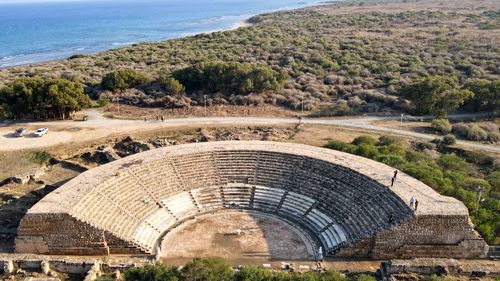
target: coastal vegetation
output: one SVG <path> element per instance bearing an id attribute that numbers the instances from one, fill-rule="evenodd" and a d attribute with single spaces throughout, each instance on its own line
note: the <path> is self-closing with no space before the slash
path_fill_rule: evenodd
<path id="1" fill-rule="evenodd" d="M 455 197 L 466 205 L 477 230 L 487 242 L 496 244 L 500 243 L 500 169 L 498 161 L 493 157 L 483 153 L 464 150 L 447 146 L 454 143 L 448 135 L 442 140 L 437 140 L 432 143 L 428 142 L 420 142 L 407 146 L 402 143 L 399 138 L 391 136 L 383 136 L 378 139 L 368 136 L 361 136 L 356 138 L 350 143 L 338 141 L 330 141 L 324 147 L 350 153 L 373 159 L 401 170 L 425 183 L 443 195 Z M 481 201 L 478 196 L 481 187 Z"/>
<path id="2" fill-rule="evenodd" d="M 244 266 L 233 272 L 232 268 L 226 261 L 221 258 L 196 258 L 188 263 L 181 269 L 162 264 L 150 265 L 143 267 L 133 267 L 124 274 L 125 280 L 136 281 L 191 281 L 195 280 L 210 281 L 321 281 L 325 280 L 334 281 L 375 281 L 376 279 L 372 275 L 362 274 L 347 276 L 336 271 L 314 272 L 296 273 L 284 271 L 275 271 L 268 269 L 248 266 Z"/>
<path id="3" fill-rule="evenodd" d="M 7 87 L 19 77 L 40 77 L 45 80 L 64 79 L 83 84 L 87 95 L 95 99 L 111 99 L 127 104 L 150 107 L 185 108 L 203 105 L 275 105 L 297 110 L 302 109 L 323 115 L 341 115 L 377 112 L 382 113 L 406 112 L 412 114 L 434 114 L 443 118 L 450 110 L 487 111 L 498 115 L 500 75 L 500 50 L 497 43 L 500 13 L 497 7 L 486 2 L 478 6 L 472 1 L 450 1 L 438 7 L 428 0 L 399 4 L 400 9 L 383 9 L 385 4 L 373 5 L 369 2 L 337 4 L 255 16 L 248 21 L 253 25 L 233 30 L 204 34 L 161 42 L 137 44 L 92 55 L 76 55 L 66 60 L 31 66 L 23 66 L 0 70 L 0 83 Z"/>
<path id="4" fill-rule="evenodd" d="M 90 105 L 90 99 L 84 92 L 84 87 L 82 83 L 69 81 L 65 79 L 43 79 L 40 77 L 36 76 L 32 78 L 21 78 L 17 79 L 0 90 L 0 116 L 13 117 L 13 118 L 27 116 L 32 116 L 36 118 L 44 118 L 55 117 L 63 119 L 70 117 L 72 113 Z"/>

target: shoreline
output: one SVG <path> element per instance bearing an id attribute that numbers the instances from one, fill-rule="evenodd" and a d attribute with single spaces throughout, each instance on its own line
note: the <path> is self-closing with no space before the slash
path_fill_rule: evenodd
<path id="1" fill-rule="evenodd" d="M 269 13 L 273 13 L 285 11 L 292 11 L 318 6 L 332 4 L 337 3 L 342 1 L 319 1 L 321 2 L 305 4 L 304 6 L 295 8 L 287 9 L 286 8 L 282 9 L 278 8 L 273 10 L 265 11 L 250 15 L 245 19 L 239 21 L 235 23 L 231 27 L 205 31 L 191 34 L 185 35 L 180 34 L 179 36 L 175 37 L 158 40 L 134 42 L 133 44 L 129 44 L 116 47 L 107 48 L 99 51 L 88 53 L 74 53 L 68 56 L 62 58 L 41 60 L 36 62 L 22 63 L 14 65 L 6 66 L 0 66 L 0 71 L 1 71 L 17 67 L 23 67 L 32 66 L 67 60 L 72 56 L 77 55 L 92 56 L 100 53 L 129 47 L 136 44 L 153 43 L 158 43 L 177 39 L 186 38 L 202 34 L 211 34 L 211 33 L 228 31 L 249 27 L 255 25 L 249 21 L 251 18 L 256 16 Z"/>

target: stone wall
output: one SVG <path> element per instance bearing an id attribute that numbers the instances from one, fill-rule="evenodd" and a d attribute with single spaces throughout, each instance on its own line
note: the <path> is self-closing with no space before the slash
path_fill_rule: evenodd
<path id="1" fill-rule="evenodd" d="M 18 235 L 16 239 L 15 248 L 16 252 L 39 254 L 70 255 L 90 255 L 129 254 L 140 253 L 137 248 L 117 238 L 111 234 L 75 219 L 67 214 L 30 214 L 25 216 L 20 225 Z"/>
<path id="2" fill-rule="evenodd" d="M 371 238 L 362 240 L 340 251 L 336 256 L 345 257 L 359 257 L 379 259 L 401 258 L 426 257 L 475 258 L 485 257 L 488 249 L 487 245 L 485 242 L 473 228 L 468 216 L 421 215 L 409 221 L 398 226 L 384 231 Z"/>

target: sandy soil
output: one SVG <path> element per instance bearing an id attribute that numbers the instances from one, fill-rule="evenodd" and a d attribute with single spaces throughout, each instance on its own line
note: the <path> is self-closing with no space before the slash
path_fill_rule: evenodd
<path id="1" fill-rule="evenodd" d="M 248 262 L 263 262 L 273 260 L 314 260 L 313 248 L 310 242 L 298 229 L 279 219 L 255 212 L 241 211 L 229 211 L 203 215 L 182 224 L 167 234 L 162 242 L 162 260 L 168 263 L 177 263 L 197 257 L 203 257 L 218 256 L 237 263 Z M 240 235 L 236 234 L 239 229 Z"/>

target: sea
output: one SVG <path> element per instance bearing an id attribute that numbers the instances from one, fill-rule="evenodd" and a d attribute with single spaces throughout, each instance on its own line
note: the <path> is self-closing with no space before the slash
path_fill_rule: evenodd
<path id="1" fill-rule="evenodd" d="M 141 42 L 150 42 L 182 37 L 197 34 L 237 28 L 241 22 L 257 14 L 268 12 L 293 9 L 322 3 L 322 1 L 274 0 L 55 0 L 47 2 L 40 0 L 28 2 L 24 0 L 0 0 L 0 68 L 37 63 L 65 58 L 77 54 L 88 54 Z"/>

